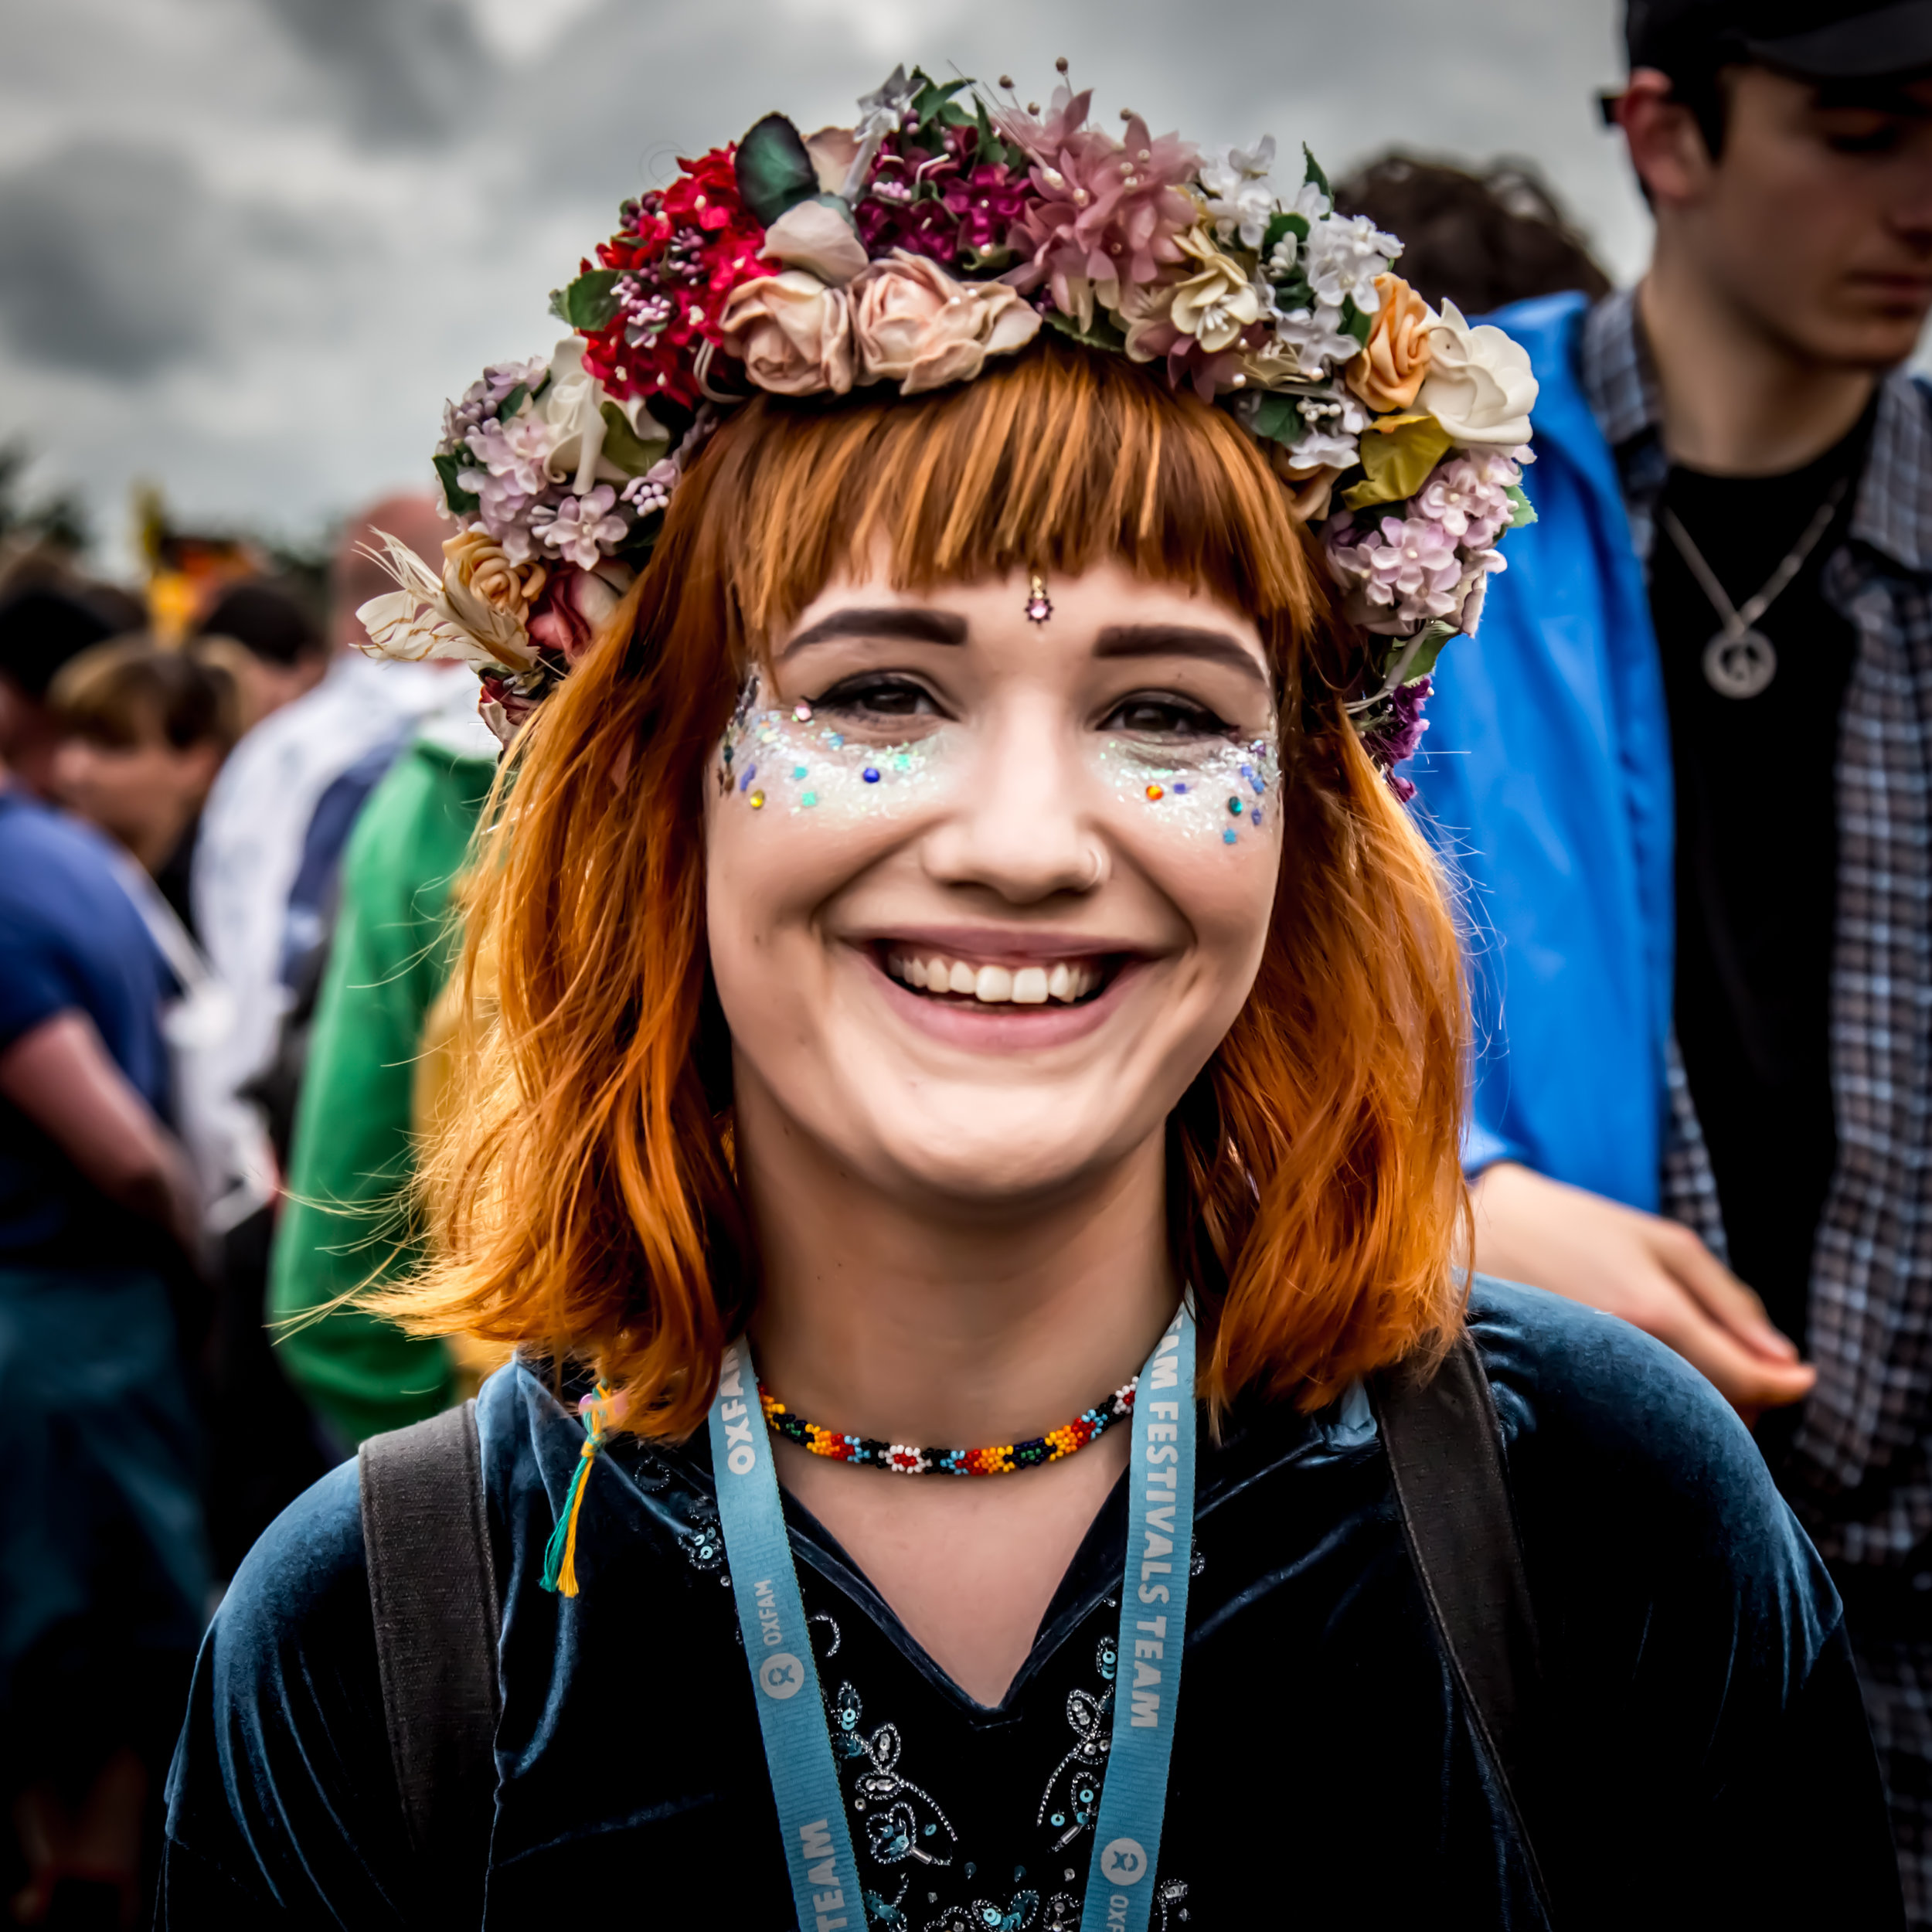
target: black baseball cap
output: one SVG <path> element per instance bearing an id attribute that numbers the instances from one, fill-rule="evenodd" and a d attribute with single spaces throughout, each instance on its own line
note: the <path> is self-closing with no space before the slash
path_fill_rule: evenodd
<path id="1" fill-rule="evenodd" d="M 43 701 L 56 674 L 79 653 L 114 634 L 115 627 L 80 599 L 51 589 L 34 588 L 15 596 L 0 606 L 0 672 L 28 697 Z"/>
<path id="2" fill-rule="evenodd" d="M 1626 11 L 1626 42 L 1631 68 L 1655 68 L 1675 78 L 1709 73 L 1729 63 L 1758 64 L 1818 83 L 1896 80 L 1932 70 L 1932 0 L 1630 0 Z"/>

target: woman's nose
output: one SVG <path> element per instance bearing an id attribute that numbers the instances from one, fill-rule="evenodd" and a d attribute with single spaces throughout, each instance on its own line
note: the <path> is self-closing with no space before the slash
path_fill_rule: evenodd
<path id="1" fill-rule="evenodd" d="M 1021 710 L 988 732 L 951 808 L 923 842 L 923 860 L 929 875 L 945 885 L 983 886 L 1014 904 L 1032 904 L 1062 893 L 1085 893 L 1103 882 L 1108 869 L 1107 849 L 1091 814 L 1090 784 L 1077 742 L 1062 718 Z"/>

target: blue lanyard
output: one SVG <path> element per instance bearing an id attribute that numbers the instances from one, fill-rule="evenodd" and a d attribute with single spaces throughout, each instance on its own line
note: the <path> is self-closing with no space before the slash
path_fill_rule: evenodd
<path id="1" fill-rule="evenodd" d="M 1179 1688 L 1191 1556 L 1195 1470 L 1195 1327 L 1183 1307 L 1162 1336 L 1141 1372 L 1134 1401 L 1128 1538 L 1111 1740 L 1083 1912 L 1080 1932 L 1146 1932 L 1158 1859 Z M 726 1352 L 709 1422 L 720 1519 L 801 1932 L 864 1932 L 866 1917 L 824 1706 L 748 1346 L 741 1338 Z"/>

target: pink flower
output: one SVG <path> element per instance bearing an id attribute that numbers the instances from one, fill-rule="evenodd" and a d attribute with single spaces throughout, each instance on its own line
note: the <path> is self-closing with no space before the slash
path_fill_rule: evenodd
<path id="1" fill-rule="evenodd" d="M 899 379 L 901 394 L 909 396 L 977 376 L 988 355 L 1012 354 L 1032 340 L 1041 325 L 1039 316 L 1003 283 L 961 283 L 926 257 L 896 249 L 890 257 L 871 265 L 852 284 L 852 328 L 859 383 Z"/>
<path id="2" fill-rule="evenodd" d="M 1350 614 L 1372 631 L 1401 634 L 1428 621 L 1455 617 L 1466 600 L 1465 564 L 1454 538 L 1426 518 L 1387 516 L 1374 532 L 1357 531 L 1351 517 L 1338 519 L 1327 533 L 1331 565 L 1352 593 L 1347 602 Z"/>
<path id="3" fill-rule="evenodd" d="M 1505 484 L 1493 480 L 1485 472 L 1492 466 L 1459 456 L 1441 464 L 1430 474 L 1413 505 L 1419 514 L 1438 525 L 1467 549 L 1478 549 L 1491 546 L 1514 514 Z"/>
<path id="4" fill-rule="evenodd" d="M 553 573 L 527 622 L 527 631 L 533 644 L 561 654 L 567 664 L 574 665 L 615 612 L 634 576 L 624 565 L 607 561 L 595 570 L 563 568 Z"/>
<path id="5" fill-rule="evenodd" d="M 778 394 L 846 393 L 853 384 L 852 321 L 847 291 L 828 286 L 804 270 L 791 270 L 740 285 L 726 300 L 719 321 L 725 349 L 743 362 L 748 379 L 757 387 Z"/>
<path id="6" fill-rule="evenodd" d="M 1003 245 L 1010 229 L 1019 220 L 1034 192 L 1028 179 L 1001 164 L 978 166 L 968 175 L 947 183 L 943 197 L 946 207 L 958 219 L 957 245 L 960 253 L 971 250 L 984 253 Z"/>
<path id="7" fill-rule="evenodd" d="M 1029 259 L 1005 277 L 1024 292 L 1048 283 L 1060 311 L 1090 328 L 1095 298 L 1110 308 L 1119 307 L 1122 287 L 1148 284 L 1183 259 L 1178 237 L 1199 218 L 1199 206 L 1182 189 L 1198 166 L 1198 151 L 1172 134 L 1155 141 L 1139 116 L 1128 119 L 1124 145 L 1085 124 L 1090 94 L 1072 95 L 1063 86 L 1055 91 L 1053 112 L 1043 123 L 1009 109 L 998 114 L 1001 133 L 1033 160 L 1031 179 L 1036 195 L 1008 236 L 1009 244 Z"/>
<path id="8" fill-rule="evenodd" d="M 532 517 L 532 531 L 539 542 L 583 571 L 593 570 L 601 560 L 605 547 L 621 543 L 629 528 L 623 517 L 614 513 L 617 495 L 611 484 L 598 484 L 583 497 L 567 495 L 553 507 L 540 505 Z"/>

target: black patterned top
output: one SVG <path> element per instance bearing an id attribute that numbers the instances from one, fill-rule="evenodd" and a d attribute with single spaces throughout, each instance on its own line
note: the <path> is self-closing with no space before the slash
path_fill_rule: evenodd
<path id="1" fill-rule="evenodd" d="M 1830 1586 L 1743 1430 L 1693 1371 L 1627 1325 L 1529 1291 L 1480 1284 L 1472 1327 L 1503 1417 L 1556 1725 L 1538 1845 L 1565 1928 L 1896 1925 L 1896 1882 L 1875 1767 Z M 1318 1417 L 1249 1404 L 1201 1442 L 1189 1626 L 1153 1925 L 1169 1932 L 1274 1927 L 1542 1927 L 1525 1861 L 1444 1662 L 1403 1539 L 1373 1420 L 1359 1395 Z M 614 1445 L 597 1459 L 580 1526 L 575 1599 L 540 1590 L 543 1547 L 577 1461 L 582 1430 L 534 1376 L 512 1368 L 487 1383 L 478 1407 L 505 1610 L 496 1813 L 485 1923 L 516 1931 L 559 1921 L 781 1932 L 794 1916 L 702 1434 L 679 1449 Z M 1114 1648 L 1127 1515 L 1123 1478 L 1061 1580 L 1027 1661 L 998 1708 L 978 1705 L 934 1665 L 825 1529 L 788 1497 L 786 1506 L 872 1927 L 893 1932 L 1076 1932 L 1116 1697 L 1133 1667 Z M 431 1922 L 402 1820 L 381 1707 L 353 1468 L 329 1476 L 274 1526 L 238 1574 L 206 1641 L 172 1784 L 162 1927 L 393 1927 Z"/>

